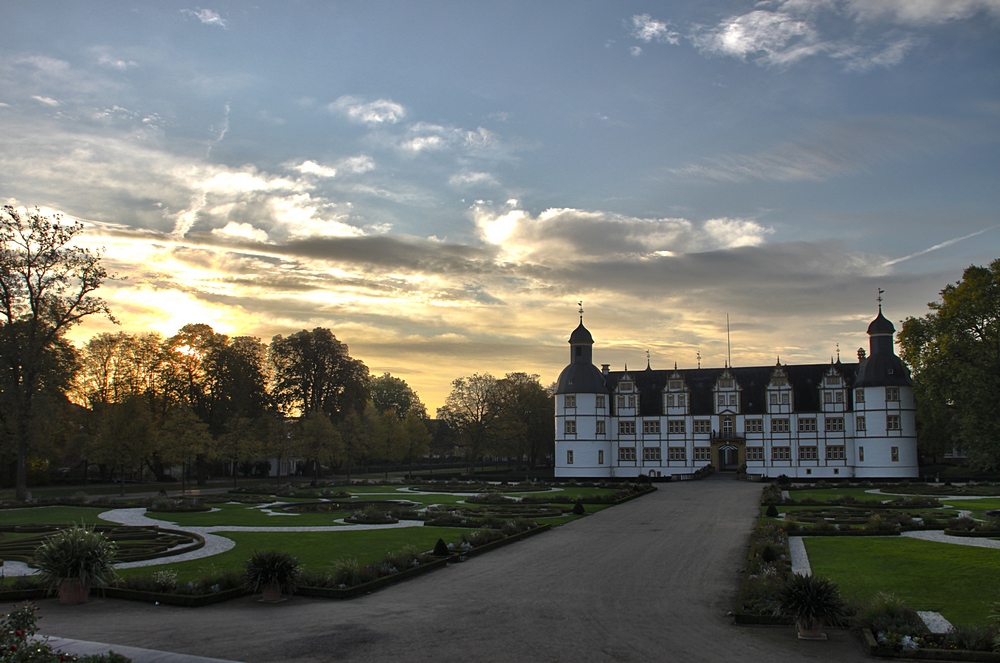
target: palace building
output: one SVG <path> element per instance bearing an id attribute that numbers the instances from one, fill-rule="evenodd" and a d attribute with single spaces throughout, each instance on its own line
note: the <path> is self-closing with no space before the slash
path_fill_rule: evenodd
<path id="1" fill-rule="evenodd" d="M 556 477 L 684 477 L 709 464 L 717 471 L 736 471 L 744 466 L 749 475 L 802 478 L 898 478 L 918 476 L 917 441 L 913 390 L 909 372 L 894 351 L 894 326 L 882 313 L 880 303 L 878 315 L 869 325 L 870 353 L 859 350 L 857 363 L 832 362 L 828 364 L 786 365 L 779 361 L 773 366 L 653 370 L 648 363 L 643 371 L 611 371 L 606 363 L 600 370 L 593 365 L 594 338 L 581 321 L 570 337 L 570 363 L 559 376 L 556 394 Z"/>

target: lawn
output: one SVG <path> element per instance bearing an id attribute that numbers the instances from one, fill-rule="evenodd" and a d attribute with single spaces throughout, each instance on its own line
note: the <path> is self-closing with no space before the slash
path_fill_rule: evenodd
<path id="1" fill-rule="evenodd" d="M 253 505 L 239 504 L 218 504 L 212 506 L 219 511 L 192 513 L 146 513 L 147 517 L 157 520 L 163 521 L 163 526 L 168 527 L 174 524 L 180 527 L 188 526 L 201 527 L 226 525 L 233 526 L 266 527 L 291 526 L 336 526 L 335 520 L 351 515 L 351 511 L 320 513 L 306 513 L 283 515 L 269 515 Z"/>
<path id="2" fill-rule="evenodd" d="M 229 551 L 204 559 L 171 563 L 170 558 L 165 558 L 163 565 L 119 570 L 121 576 L 132 577 L 148 575 L 158 569 L 167 567 L 177 572 L 180 582 L 194 581 L 207 574 L 210 569 L 229 570 L 242 570 L 245 561 L 257 550 L 278 549 L 285 550 L 296 556 L 306 571 L 325 572 L 336 561 L 343 558 L 353 558 L 363 565 L 381 559 L 385 553 L 397 551 L 407 545 L 413 545 L 422 550 L 431 550 L 439 537 L 448 542 L 457 542 L 465 530 L 453 528 L 415 527 L 398 529 L 334 532 L 273 533 L 261 532 L 232 532 L 223 534 L 237 544 Z"/>
<path id="3" fill-rule="evenodd" d="M 95 524 L 112 524 L 99 518 L 99 514 L 107 510 L 107 507 L 102 508 L 71 506 L 47 506 L 18 509 L 0 509 L 0 523 L 7 525 L 46 524 L 70 524 L 74 523 Z"/>
<path id="4" fill-rule="evenodd" d="M 805 489 L 793 490 L 789 490 L 789 495 L 792 499 L 799 500 L 803 500 L 810 499 L 820 501 L 827 501 L 839 497 L 850 496 L 863 501 L 881 501 L 895 498 L 892 496 L 867 493 L 868 488 L 858 487 L 856 488 Z"/>
<path id="5" fill-rule="evenodd" d="M 1000 509 L 1000 498 L 992 498 L 968 500 L 949 500 L 945 498 L 941 500 L 943 504 L 953 507 L 958 510 L 966 510 L 971 511 L 974 518 L 979 519 L 985 519 L 984 511 Z"/>
<path id="6" fill-rule="evenodd" d="M 845 597 L 856 602 L 866 601 L 880 591 L 897 595 L 912 609 L 937 611 L 953 623 L 986 623 L 992 605 L 1000 596 L 1000 550 L 939 543 L 899 537 L 858 538 L 850 537 L 818 537 L 804 539 L 813 573 L 830 578 L 839 584 Z"/>

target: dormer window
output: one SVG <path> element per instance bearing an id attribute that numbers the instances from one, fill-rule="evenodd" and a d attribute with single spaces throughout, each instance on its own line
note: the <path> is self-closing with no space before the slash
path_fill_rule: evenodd
<path id="1" fill-rule="evenodd" d="M 625 392 L 629 392 L 633 391 L 633 382 L 622 382 L 620 385 L 620 391 Z"/>
<path id="2" fill-rule="evenodd" d="M 679 380 L 670 380 L 669 383 L 669 390 L 679 390 L 683 389 L 683 381 Z"/>
<path id="3" fill-rule="evenodd" d="M 727 389 L 731 389 L 734 385 L 734 381 L 731 379 L 724 379 L 719 382 L 720 388 Z"/>

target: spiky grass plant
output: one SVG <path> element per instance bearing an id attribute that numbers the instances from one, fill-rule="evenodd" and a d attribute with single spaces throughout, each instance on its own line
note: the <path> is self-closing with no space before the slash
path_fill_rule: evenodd
<path id="1" fill-rule="evenodd" d="M 266 550 L 264 551 L 255 551 L 251 558 L 247 560 L 242 577 L 242 583 L 247 592 L 254 593 L 266 587 L 276 587 L 283 593 L 293 593 L 298 584 L 301 572 L 297 558 L 285 551 L 279 550 Z"/>
<path id="2" fill-rule="evenodd" d="M 55 590 L 63 579 L 76 578 L 85 586 L 100 586 L 109 584 L 118 577 L 114 569 L 117 552 L 117 545 L 91 526 L 75 525 L 69 528 L 61 530 L 46 539 L 36 550 L 33 557 L 34 565 L 40 570 L 39 579 L 50 591 Z"/>
<path id="3" fill-rule="evenodd" d="M 838 587 L 834 582 L 826 578 L 813 575 L 793 574 L 782 590 L 780 600 L 783 611 L 793 616 L 799 624 L 807 627 L 818 622 L 832 623 L 843 616 L 845 606 Z"/>

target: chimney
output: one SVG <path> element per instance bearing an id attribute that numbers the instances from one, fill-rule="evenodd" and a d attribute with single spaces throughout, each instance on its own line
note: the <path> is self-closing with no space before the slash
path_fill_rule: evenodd
<path id="1" fill-rule="evenodd" d="M 602 375 L 606 376 L 609 374 L 610 364 L 602 364 Z"/>

